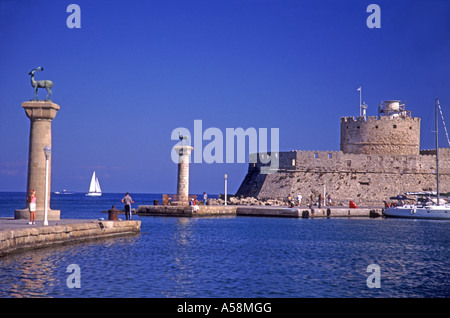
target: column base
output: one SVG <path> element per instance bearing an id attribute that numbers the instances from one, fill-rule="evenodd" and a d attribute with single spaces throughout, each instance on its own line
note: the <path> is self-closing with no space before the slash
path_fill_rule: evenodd
<path id="1" fill-rule="evenodd" d="M 14 213 L 14 219 L 30 219 L 30 213 L 29 209 L 16 209 Z M 50 220 L 60 220 L 60 210 L 53 210 L 49 209 L 47 215 L 47 219 Z M 37 210 L 36 213 L 36 221 L 43 221 L 44 219 L 44 210 Z"/>
<path id="2" fill-rule="evenodd" d="M 189 202 L 187 200 L 185 201 L 172 201 L 170 205 L 177 206 L 189 206 Z"/>

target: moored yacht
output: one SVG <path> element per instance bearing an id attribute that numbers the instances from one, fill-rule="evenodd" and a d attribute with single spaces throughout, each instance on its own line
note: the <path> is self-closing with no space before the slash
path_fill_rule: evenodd
<path id="1" fill-rule="evenodd" d="M 393 207 L 389 207 L 383 210 L 383 215 L 387 217 L 403 218 L 426 219 L 431 219 L 450 220 L 450 204 L 444 200 L 440 200 L 439 187 L 439 161 L 438 138 L 438 107 L 440 110 L 439 100 L 437 98 L 435 104 L 435 121 L 436 157 L 436 200 L 434 201 L 428 197 L 424 200 L 418 200 L 416 204 L 403 204 Z"/>

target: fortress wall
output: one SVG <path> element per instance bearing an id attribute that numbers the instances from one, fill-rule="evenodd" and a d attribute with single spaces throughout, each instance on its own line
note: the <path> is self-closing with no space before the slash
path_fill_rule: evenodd
<path id="1" fill-rule="evenodd" d="M 382 205 L 384 200 L 389 201 L 389 198 L 400 193 L 420 191 L 428 191 L 435 190 L 436 186 L 435 174 L 402 174 L 342 172 L 317 173 L 307 172 L 294 172 L 292 173 L 283 172 L 275 174 L 269 175 L 261 185 L 257 198 L 262 199 L 285 199 L 289 194 L 293 194 L 295 198 L 299 192 L 306 199 L 312 198 L 315 203 L 319 194 L 331 194 L 334 205 L 341 205 L 348 206 L 349 201 L 353 201 L 359 206 L 378 206 Z M 440 180 L 441 192 L 446 192 L 450 191 L 450 174 L 440 174 Z M 308 201 L 303 201 L 304 205 Z"/>
<path id="2" fill-rule="evenodd" d="M 279 159 L 279 170 L 310 172 L 357 172 L 380 173 L 429 173 L 435 170 L 435 165 L 436 159 L 434 150 L 426 150 L 422 152 L 427 155 L 390 155 L 368 154 L 347 154 L 340 151 L 298 151 L 282 152 L 278 153 Z M 440 160 L 440 171 L 450 173 L 450 148 L 439 148 Z M 271 163 L 263 163 L 259 162 L 249 164 L 249 171 L 254 170 L 260 171 L 261 166 L 269 166 Z"/>
<path id="3" fill-rule="evenodd" d="M 269 174 L 260 174 L 261 163 L 250 164 L 248 173 L 236 194 L 246 196 L 252 196 L 262 199 L 278 199 L 286 198 L 290 193 L 295 195 L 300 192 L 304 198 L 316 197 L 325 190 L 339 203 L 346 205 L 351 200 L 360 205 L 374 204 L 379 205 L 390 197 L 405 192 L 435 190 L 436 186 L 435 165 L 436 158 L 432 150 L 424 151 L 425 155 L 408 155 L 346 154 L 340 151 L 295 151 L 279 153 L 280 163 L 280 168 L 277 173 Z M 440 157 L 440 192 L 450 192 L 450 148 L 440 148 L 439 153 Z"/>
<path id="4" fill-rule="evenodd" d="M 376 172 L 388 172 L 386 171 L 398 172 L 400 168 L 407 171 L 420 169 L 436 158 L 432 154 L 425 159 L 418 155 L 389 155 L 367 154 L 347 154 L 340 151 L 291 151 L 289 152 L 280 152 L 274 155 L 278 157 L 279 163 L 279 170 L 288 170 L 292 171 L 296 170 L 321 171 L 336 171 L 347 170 L 351 171 L 360 170 Z M 259 159 L 265 159 L 267 155 L 263 154 L 261 158 L 255 154 L 251 155 L 252 160 L 257 160 L 256 164 L 252 161 L 249 165 L 249 171 L 255 169 L 259 171 L 262 166 L 270 166 L 270 162 L 262 163 Z"/>
<path id="5" fill-rule="evenodd" d="M 340 148 L 344 153 L 365 154 L 391 154 L 418 155 L 420 146 L 420 118 L 404 117 L 392 117 L 386 116 L 378 117 L 370 116 L 366 120 L 362 117 L 345 117 L 341 118 L 341 143 Z"/>

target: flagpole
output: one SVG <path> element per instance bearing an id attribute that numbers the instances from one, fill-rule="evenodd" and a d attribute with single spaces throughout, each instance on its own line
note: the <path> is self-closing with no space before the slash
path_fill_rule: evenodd
<path id="1" fill-rule="evenodd" d="M 358 92 L 359 90 L 360 96 L 359 106 L 360 110 L 360 118 L 362 115 L 361 111 L 362 109 L 362 89 L 360 85 L 357 90 Z"/>

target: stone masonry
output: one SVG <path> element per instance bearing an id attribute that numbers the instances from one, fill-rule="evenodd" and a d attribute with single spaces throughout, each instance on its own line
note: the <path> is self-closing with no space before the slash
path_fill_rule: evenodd
<path id="1" fill-rule="evenodd" d="M 388 117 L 370 117 L 366 118 L 360 117 L 343 117 L 341 120 L 341 149 L 344 153 L 363 154 L 393 154 L 418 155 L 420 146 L 420 118 L 404 117 L 396 117 L 392 118 Z"/>
<path id="2" fill-rule="evenodd" d="M 178 166 L 177 194 L 177 201 L 176 199 L 178 205 L 189 205 L 189 170 L 190 154 L 194 147 L 188 146 L 183 145 L 175 147 L 179 157 Z"/>
<path id="3" fill-rule="evenodd" d="M 70 242 L 77 242 L 94 239 L 113 237 L 121 235 L 127 235 L 140 233 L 141 221 L 89 221 L 78 220 L 75 222 L 72 220 L 58 221 L 59 225 L 52 221 L 49 226 L 32 226 L 32 227 L 20 225 L 19 220 L 15 220 L 14 228 L 0 229 L 0 257 L 13 252 L 39 248 L 57 244 L 66 244 Z M 4 226 L 8 226 L 8 221 L 2 220 Z"/>
<path id="4" fill-rule="evenodd" d="M 295 198 L 298 193 L 302 194 L 303 199 L 317 198 L 319 194 L 330 193 L 334 204 L 347 205 L 350 200 L 354 201 L 357 205 L 380 205 L 390 197 L 405 192 L 436 190 L 435 159 L 435 151 L 423 151 L 418 155 L 409 155 L 345 154 L 341 151 L 293 151 L 279 153 L 280 161 L 280 168 L 272 174 L 260 174 L 260 163 L 250 164 L 248 172 L 236 195 L 255 197 L 259 199 L 284 199 L 291 193 Z M 440 186 L 441 192 L 450 192 L 450 148 L 440 148 Z"/>

